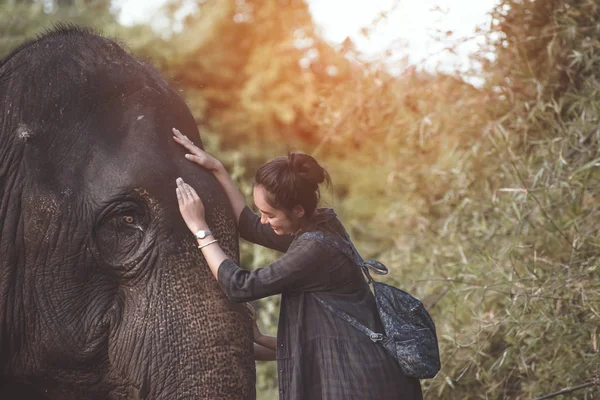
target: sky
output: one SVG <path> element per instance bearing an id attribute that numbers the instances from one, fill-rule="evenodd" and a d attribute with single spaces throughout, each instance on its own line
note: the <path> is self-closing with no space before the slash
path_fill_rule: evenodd
<path id="1" fill-rule="evenodd" d="M 394 61 L 406 57 L 410 63 L 430 71 L 439 70 L 445 72 L 465 72 L 471 65 L 468 56 L 478 49 L 478 44 L 482 42 L 482 37 L 475 35 L 476 27 L 486 28 L 490 23 L 489 12 L 499 0 L 306 0 L 313 18 L 323 38 L 333 44 L 339 44 L 348 37 L 352 40 L 358 50 L 367 58 L 383 57 L 387 49 L 392 54 L 385 56 L 393 70 Z M 169 29 L 170 21 L 157 11 L 167 0 L 113 0 L 113 4 L 120 9 L 119 20 L 123 25 L 132 25 L 138 23 L 150 23 L 156 31 L 165 32 Z M 197 4 L 207 0 L 182 0 L 182 6 L 176 15 L 174 30 L 179 31 L 184 28 L 182 22 L 187 14 L 198 12 Z M 387 19 L 380 21 L 367 37 L 361 34 L 361 28 L 370 27 L 382 12 L 388 12 Z M 455 54 L 442 50 L 447 46 L 455 46 Z M 477 79 L 472 77 L 463 77 L 468 81 L 477 85 Z"/>

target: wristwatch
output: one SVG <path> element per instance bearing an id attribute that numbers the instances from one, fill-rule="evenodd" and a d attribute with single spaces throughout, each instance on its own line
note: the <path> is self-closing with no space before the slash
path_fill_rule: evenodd
<path id="1" fill-rule="evenodd" d="M 200 230 L 194 234 L 197 239 L 204 239 L 208 236 L 213 234 L 208 230 Z"/>

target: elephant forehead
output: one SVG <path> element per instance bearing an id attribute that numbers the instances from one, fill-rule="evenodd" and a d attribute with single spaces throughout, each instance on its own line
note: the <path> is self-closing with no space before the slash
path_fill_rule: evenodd
<path id="1" fill-rule="evenodd" d="M 214 197 L 218 184 L 208 172 L 194 166 L 181 155 L 179 157 L 161 152 L 150 147 L 143 150 L 131 147 L 115 151 L 109 155 L 97 153 L 86 168 L 84 182 L 86 192 L 95 198 L 104 198 L 133 192 L 151 201 L 156 201 L 157 196 L 162 199 L 169 198 L 172 202 L 176 202 L 175 190 L 176 186 L 175 181 L 178 177 L 182 177 L 196 189 L 198 193 Z"/>
<path id="2" fill-rule="evenodd" d="M 90 158 L 82 163 L 85 170 L 85 182 L 89 185 L 95 186 L 99 189 L 137 187 L 143 184 L 147 190 L 151 186 L 165 187 L 171 185 L 174 193 L 175 179 L 189 170 L 189 161 L 185 160 L 183 150 L 171 139 L 172 135 L 167 127 L 168 123 L 157 121 L 156 117 L 147 111 L 143 114 L 144 110 L 136 110 L 123 114 L 124 121 L 119 128 L 109 133 L 99 131 L 90 152 Z"/>

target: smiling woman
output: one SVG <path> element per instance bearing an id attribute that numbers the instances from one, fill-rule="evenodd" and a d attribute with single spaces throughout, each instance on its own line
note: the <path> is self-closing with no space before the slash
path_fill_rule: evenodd
<path id="1" fill-rule="evenodd" d="M 176 193 L 182 217 L 195 237 L 211 272 L 228 298 L 236 302 L 247 302 L 281 293 L 281 304 L 277 338 L 265 338 L 255 326 L 255 357 L 263 359 L 265 354 L 278 361 L 279 399 L 310 400 L 328 399 L 361 400 L 369 398 L 383 400 L 399 398 L 409 400 L 422 398 L 419 380 L 405 376 L 398 365 L 384 349 L 354 327 L 338 319 L 322 306 L 319 299 L 325 299 L 374 331 L 383 331 L 373 295 L 360 269 L 340 251 L 311 236 L 315 232 L 348 241 L 346 231 L 332 209 L 317 208 L 319 197 L 319 184 L 330 181 L 328 174 L 313 157 L 298 152 L 277 158 L 261 166 L 256 173 L 254 184 L 254 202 L 261 211 L 261 218 L 250 210 L 221 163 L 196 146 L 174 128 L 174 140 L 189 151 L 187 159 L 213 172 L 228 196 L 236 217 L 240 236 L 249 241 L 285 253 L 281 258 L 267 266 L 251 271 L 242 268 L 221 250 L 218 235 L 214 235 L 205 217 L 205 206 L 194 188 L 178 178 Z"/>
<path id="2" fill-rule="evenodd" d="M 292 153 L 285 157 L 279 157 L 261 166 L 256 173 L 253 192 L 255 204 L 262 214 L 261 223 L 270 225 L 277 234 L 295 234 L 300 230 L 305 219 L 311 217 L 319 201 L 320 194 L 318 185 L 324 182 L 331 183 L 330 175 L 311 156 L 300 153 Z"/>

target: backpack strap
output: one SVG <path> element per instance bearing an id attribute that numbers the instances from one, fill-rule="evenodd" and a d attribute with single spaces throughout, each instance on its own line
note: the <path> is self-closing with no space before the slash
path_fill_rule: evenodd
<path id="1" fill-rule="evenodd" d="M 370 285 L 374 281 L 370 273 L 370 271 L 378 275 L 386 275 L 389 271 L 385 265 L 375 260 L 371 260 L 365 261 L 360 255 L 350 238 L 347 232 L 345 232 L 345 240 L 337 236 L 325 235 L 321 232 L 305 232 L 299 238 L 318 240 L 326 243 L 340 251 L 356 265 L 360 267 Z"/>
<path id="2" fill-rule="evenodd" d="M 309 239 L 318 240 L 326 243 L 340 251 L 356 265 L 360 267 L 366 278 L 369 284 L 373 284 L 374 281 L 369 272 L 369 269 L 374 268 L 375 273 L 381 274 L 382 269 L 387 274 L 387 268 L 382 264 L 372 260 L 365 262 L 358 252 L 347 234 L 345 240 L 336 236 L 325 235 L 320 232 L 305 232 L 300 237 L 304 239 Z M 381 341 L 385 338 L 384 334 L 374 332 L 353 317 L 346 313 L 336 309 L 329 303 L 321 299 L 316 293 L 312 293 L 314 297 L 318 300 L 320 304 L 328 310 L 335 316 L 345 321 L 369 337 L 373 342 L 377 342 Z M 377 265 L 373 268 L 371 264 Z"/>
<path id="3" fill-rule="evenodd" d="M 373 331 L 348 314 L 342 311 L 337 310 L 328 303 L 324 301 L 317 295 L 313 293 L 314 297 L 327 309 L 335 316 L 345 321 L 351 325 L 358 330 L 362 332 L 368 336 L 373 342 L 377 342 L 384 339 L 384 335 Z"/>

